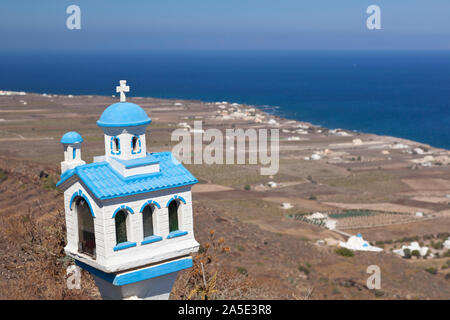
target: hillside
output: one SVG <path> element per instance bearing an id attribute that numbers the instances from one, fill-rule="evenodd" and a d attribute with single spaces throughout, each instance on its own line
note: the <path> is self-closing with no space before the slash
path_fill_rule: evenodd
<path id="1" fill-rule="evenodd" d="M 450 282 L 446 265 L 448 258 L 438 257 L 431 259 L 403 259 L 391 253 L 390 249 L 409 242 L 411 238 L 437 243 L 440 235 L 450 231 L 450 207 L 445 195 L 450 194 L 450 168 L 446 162 L 449 152 L 398 138 L 351 133 L 337 134 L 328 129 L 302 123 L 307 134 L 295 132 L 291 127 L 297 127 L 300 123 L 262 114 L 246 118 L 236 115 L 227 120 L 215 104 L 192 101 L 133 98 L 153 119 L 147 138 L 149 151 L 170 150 L 175 143 L 169 140 L 171 132 L 185 122 L 202 119 L 205 127 L 223 129 L 234 126 L 246 128 L 265 128 L 269 119 L 275 119 L 281 132 L 279 173 L 271 177 L 259 175 L 259 165 L 186 165 L 201 182 L 193 188 L 195 236 L 204 248 L 218 242 L 230 249 L 213 255 L 207 271 L 209 280 L 217 273 L 216 290 L 209 298 L 252 299 L 450 299 Z M 25 96 L 0 97 L 0 243 L 0 299 L 98 299 L 99 295 L 89 275 L 83 272 L 82 290 L 68 290 L 65 285 L 65 268 L 72 263 L 63 253 L 65 232 L 62 194 L 54 185 L 59 178 L 59 163 L 63 157 L 59 139 L 65 131 L 76 130 L 83 135 L 82 158 L 91 163 L 92 156 L 102 154 L 103 137 L 95 122 L 104 108 L 114 101 L 110 98 L 93 96 L 70 97 L 29 94 Z M 382 253 L 355 252 L 354 257 L 345 257 L 335 253 L 336 247 L 317 240 L 329 239 L 346 241 L 345 233 L 353 234 L 362 231 L 365 239 L 386 246 Z M 346 214 L 347 210 L 369 210 L 367 215 L 337 219 L 340 233 L 299 220 L 291 219 L 293 215 L 305 215 L 318 211 L 333 214 Z M 196 276 L 195 269 L 181 273 L 173 290 L 173 298 L 187 298 Z M 368 290 L 366 285 L 368 265 L 378 265 L 381 269 L 382 290 Z M 407 148 L 396 148 L 398 144 L 409 145 L 408 150 L 421 147 L 427 155 L 404 152 Z M 420 162 L 426 155 L 434 157 L 429 166 Z M 312 154 L 321 154 L 321 160 L 305 160 Z M 424 270 L 430 267 L 437 267 L 437 275 Z M 291 203 L 292 209 L 282 209 L 281 203 Z M 415 218 L 416 211 L 424 212 L 424 218 Z M 251 107 L 240 106 L 242 113 Z M 269 186 L 271 181 L 276 181 L 276 187 Z M 432 249 L 444 255 L 443 249 Z"/>

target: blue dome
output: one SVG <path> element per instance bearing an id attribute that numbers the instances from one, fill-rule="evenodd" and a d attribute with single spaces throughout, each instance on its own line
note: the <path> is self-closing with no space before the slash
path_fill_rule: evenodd
<path id="1" fill-rule="evenodd" d="M 101 127 L 120 127 L 135 126 L 148 124 L 152 121 L 147 115 L 145 111 L 139 106 L 133 103 L 127 102 L 119 102 L 111 105 L 105 109 L 97 123 Z"/>
<path id="2" fill-rule="evenodd" d="M 60 141 L 63 144 L 71 144 L 84 142 L 80 134 L 74 131 L 70 131 L 70 132 L 65 133 L 62 137 Z"/>

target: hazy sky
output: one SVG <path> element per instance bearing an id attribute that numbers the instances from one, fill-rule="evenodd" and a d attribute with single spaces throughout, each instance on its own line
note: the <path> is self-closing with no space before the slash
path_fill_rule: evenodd
<path id="1" fill-rule="evenodd" d="M 0 50 L 10 49 L 95 50 L 249 50 L 324 49 L 328 50 L 343 49 L 429 49 L 450 49 L 450 0 L 246 0 L 79 0 L 75 1 L 57 0 L 0 0 Z M 67 30 L 66 25 L 66 7 L 76 3 L 81 9 L 81 30 Z M 366 29 L 367 7 L 373 4 L 380 5 L 382 30 L 370 30 Z"/>

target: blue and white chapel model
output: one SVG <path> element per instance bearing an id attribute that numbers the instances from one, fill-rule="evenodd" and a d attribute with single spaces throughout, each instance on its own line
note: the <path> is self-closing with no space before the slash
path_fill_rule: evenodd
<path id="1" fill-rule="evenodd" d="M 81 148 L 82 138 L 77 132 L 67 132 L 60 141 L 64 146 L 64 160 L 61 164 L 61 179 L 56 186 L 64 190 L 65 211 L 67 234 L 66 254 L 74 258 L 78 265 L 92 274 L 103 298 L 110 299 L 120 299 L 133 297 L 151 299 L 168 299 L 171 289 L 179 271 L 193 266 L 190 254 L 198 250 L 199 245 L 194 237 L 191 186 L 199 181 L 169 152 L 146 153 L 146 128 L 151 122 L 145 111 L 137 105 L 126 101 L 124 92 L 130 91 L 123 79 L 116 91 L 120 93 L 120 102 L 110 105 L 103 113 L 97 123 L 104 132 L 105 155 L 94 157 L 93 163 L 87 164 L 81 160 Z"/>

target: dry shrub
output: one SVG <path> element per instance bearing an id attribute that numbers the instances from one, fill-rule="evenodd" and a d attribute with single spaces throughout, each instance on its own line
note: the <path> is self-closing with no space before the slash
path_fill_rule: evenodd
<path id="1" fill-rule="evenodd" d="M 20 216 L 16 215 L 6 221 L 2 221 L 1 229 L 2 233 L 2 264 L 5 269 L 1 275 L 3 279 L 0 289 L 0 297 L 7 299 L 90 299 L 99 295 L 90 274 L 83 271 L 80 290 L 68 290 L 66 283 L 66 270 L 68 266 L 74 264 L 73 260 L 66 256 L 63 249 L 65 245 L 65 226 L 64 215 L 60 210 L 55 216 L 44 222 L 38 221 L 34 214 L 28 213 Z"/>
<path id="2" fill-rule="evenodd" d="M 66 283 L 67 279 L 66 270 L 68 266 L 74 264 L 73 260 L 66 256 L 63 249 L 65 245 L 65 221 L 63 212 L 59 209 L 58 213 L 45 221 L 38 220 L 35 214 L 29 213 L 21 215 L 16 215 L 0 220 L 0 299 L 50 299 L 54 300 L 69 299 L 91 299 L 100 298 L 98 290 L 92 278 L 88 272 L 82 271 L 81 290 L 69 290 Z M 254 282 L 248 276 L 220 267 L 218 261 L 220 256 L 227 255 L 230 250 L 226 245 L 223 238 L 215 239 L 215 232 L 211 229 L 207 242 L 202 245 L 198 253 L 193 256 L 194 267 L 181 273 L 172 292 L 172 299 L 256 299 L 267 298 L 264 292 L 256 287 Z"/>
<path id="3" fill-rule="evenodd" d="M 199 250 L 193 257 L 193 267 L 190 269 L 181 273 L 174 286 L 171 297 L 173 299 L 201 299 L 205 300 L 212 299 L 256 299 L 264 298 L 265 294 L 259 289 L 254 286 L 254 282 L 246 276 L 234 271 L 227 270 L 219 265 L 219 259 L 222 255 L 226 255 L 231 251 L 225 244 L 224 238 L 215 239 L 215 230 L 210 230 L 208 240 L 200 246 Z"/>

